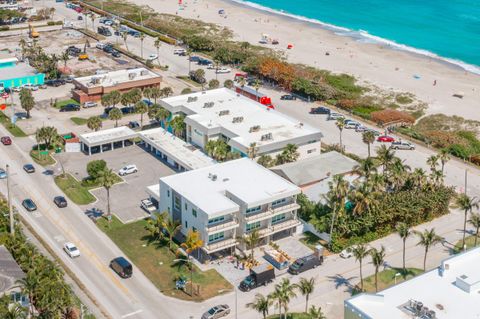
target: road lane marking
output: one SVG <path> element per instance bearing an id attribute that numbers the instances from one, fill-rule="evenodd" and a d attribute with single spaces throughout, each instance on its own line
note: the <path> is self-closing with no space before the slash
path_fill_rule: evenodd
<path id="1" fill-rule="evenodd" d="M 62 242 L 65 241 L 65 237 L 61 235 L 56 235 L 58 236 L 54 236 L 54 240 L 58 242 Z"/>
<path id="2" fill-rule="evenodd" d="M 36 218 L 38 218 L 42 217 L 42 214 L 38 211 L 34 211 L 33 213 L 32 211 L 32 216 Z"/>
<path id="3" fill-rule="evenodd" d="M 144 311 L 141 309 L 138 310 L 124 315 L 123 314 L 122 318 L 127 318 L 133 316 L 142 312 Z"/>

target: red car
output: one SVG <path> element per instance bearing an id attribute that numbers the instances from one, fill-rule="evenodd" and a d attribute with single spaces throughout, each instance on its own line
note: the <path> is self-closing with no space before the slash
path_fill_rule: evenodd
<path id="1" fill-rule="evenodd" d="M 11 145 L 12 143 L 12 141 L 10 137 L 8 136 L 3 136 L 5 137 L 1 137 L 0 141 L 4 144 L 2 145 Z"/>
<path id="2" fill-rule="evenodd" d="M 395 139 L 393 137 L 385 135 L 381 135 L 383 136 L 379 136 L 377 139 L 378 142 L 394 142 Z"/>

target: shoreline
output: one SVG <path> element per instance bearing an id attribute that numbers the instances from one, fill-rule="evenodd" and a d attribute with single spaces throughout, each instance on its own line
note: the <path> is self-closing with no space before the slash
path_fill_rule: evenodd
<path id="1" fill-rule="evenodd" d="M 284 19 L 289 22 L 298 22 L 303 23 L 310 27 L 315 27 L 330 32 L 334 35 L 347 38 L 358 43 L 375 45 L 386 49 L 409 53 L 420 58 L 424 58 L 428 60 L 434 60 L 452 68 L 457 70 L 464 71 L 480 76 L 480 65 L 471 64 L 454 58 L 444 57 L 437 54 L 426 49 L 416 48 L 405 44 L 397 43 L 396 41 L 371 34 L 367 31 L 358 31 L 328 23 L 322 21 L 314 18 L 310 18 L 271 8 L 247 1 L 237 0 L 220 0 L 226 3 L 235 5 L 248 10 L 249 9 L 268 15 Z"/>

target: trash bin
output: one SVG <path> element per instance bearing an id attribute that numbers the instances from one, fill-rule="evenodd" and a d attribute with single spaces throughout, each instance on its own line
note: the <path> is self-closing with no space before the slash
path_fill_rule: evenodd
<path id="1" fill-rule="evenodd" d="M 58 146 L 55 150 L 55 153 L 61 153 L 62 149 L 59 147 Z"/>

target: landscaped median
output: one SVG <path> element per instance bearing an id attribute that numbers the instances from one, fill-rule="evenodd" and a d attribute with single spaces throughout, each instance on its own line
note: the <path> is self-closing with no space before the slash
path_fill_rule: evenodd
<path id="1" fill-rule="evenodd" d="M 50 151 L 46 150 L 37 150 L 33 149 L 30 151 L 30 155 L 35 162 L 40 165 L 45 166 L 54 165 L 56 162 L 52 156 L 51 157 Z"/>
<path id="2" fill-rule="evenodd" d="M 388 268 L 378 273 L 378 291 L 381 291 L 401 282 L 408 280 L 417 276 L 423 273 L 424 271 L 420 269 L 414 268 L 406 268 L 405 274 L 403 271 L 403 268 Z M 363 282 L 364 284 L 364 291 L 368 293 L 375 293 L 375 274 L 365 278 Z M 354 290 L 353 294 L 359 293 Z"/>
<path id="3" fill-rule="evenodd" d="M 27 135 L 23 130 L 16 125 L 12 124 L 9 117 L 8 117 L 2 112 L 0 112 L 0 122 L 14 137 L 26 137 Z"/>
<path id="4" fill-rule="evenodd" d="M 105 218 L 99 219 L 97 223 L 100 229 L 106 233 L 125 254 L 149 279 L 163 294 L 172 297 L 185 300 L 202 301 L 232 290 L 231 284 L 227 281 L 215 270 L 202 271 L 195 266 L 194 267 L 193 277 L 194 283 L 199 285 L 199 294 L 192 297 L 184 291 L 175 288 L 175 281 L 180 277 L 190 278 L 190 271 L 184 267 L 176 265 L 175 260 L 179 257 L 170 250 L 167 245 L 158 244 L 151 236 L 148 230 L 146 229 L 147 221 L 143 220 L 127 224 L 123 224 L 114 215 L 109 223 Z"/>
<path id="5" fill-rule="evenodd" d="M 70 200 L 76 204 L 81 205 L 86 205 L 95 202 L 96 198 L 89 192 L 87 188 L 83 187 L 79 181 L 69 174 L 55 176 L 55 182 L 57 185 L 65 194 Z"/>

